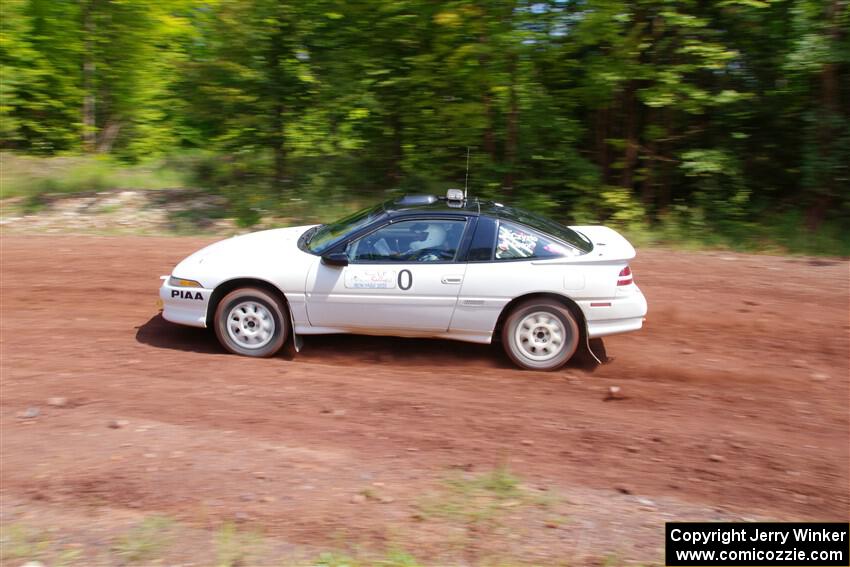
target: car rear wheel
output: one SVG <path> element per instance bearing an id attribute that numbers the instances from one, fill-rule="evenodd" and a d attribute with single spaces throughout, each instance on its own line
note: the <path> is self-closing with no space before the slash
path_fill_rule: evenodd
<path id="1" fill-rule="evenodd" d="M 241 288 L 228 293 L 218 304 L 215 315 L 215 332 L 220 343 L 232 353 L 255 357 L 272 357 L 283 345 L 289 333 L 289 323 L 285 307 L 280 300 L 263 290 L 254 288 Z"/>
<path id="2" fill-rule="evenodd" d="M 543 299 L 533 299 L 516 305 L 506 320 L 502 330 L 502 342 L 509 358 L 520 367 L 528 369 L 549 371 L 558 369 L 570 359 L 579 347 L 580 331 L 575 317 L 567 307 L 553 300 Z"/>

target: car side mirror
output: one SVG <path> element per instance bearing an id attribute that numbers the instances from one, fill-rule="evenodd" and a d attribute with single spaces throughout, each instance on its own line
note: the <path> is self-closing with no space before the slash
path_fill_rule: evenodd
<path id="1" fill-rule="evenodd" d="M 333 266 L 343 267 L 349 265 L 349 260 L 348 255 L 344 252 L 333 252 L 322 256 L 322 263 L 326 265 Z"/>

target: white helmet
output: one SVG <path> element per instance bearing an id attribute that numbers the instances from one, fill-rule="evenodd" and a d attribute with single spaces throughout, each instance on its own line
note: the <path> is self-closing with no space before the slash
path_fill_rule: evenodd
<path id="1" fill-rule="evenodd" d="M 410 244 L 410 249 L 415 251 L 424 249 L 440 247 L 446 240 L 446 231 L 440 224 L 429 224 L 424 231 L 427 235 L 424 240 L 415 241 Z"/>

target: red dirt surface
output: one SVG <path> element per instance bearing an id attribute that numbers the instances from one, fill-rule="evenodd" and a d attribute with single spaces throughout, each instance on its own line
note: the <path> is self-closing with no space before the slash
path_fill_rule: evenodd
<path id="1" fill-rule="evenodd" d="M 498 348 L 443 341 L 348 336 L 306 337 L 304 351 L 261 361 L 225 354 L 210 331 L 178 327 L 163 321 L 155 308 L 159 275 L 209 240 L 184 238 L 62 236 L 33 237 L 10 235 L 2 239 L 2 374 L 0 499 L 3 525 L 52 522 L 94 546 L 108 547 L 108 524 L 157 512 L 202 529 L 230 521 L 262 531 L 284 551 L 400 547 L 427 561 L 475 563 L 494 557 L 540 562 L 598 563 L 612 555 L 623 561 L 661 562 L 664 521 L 729 519 L 846 520 L 850 517 L 848 389 L 850 265 L 844 260 L 642 250 L 632 266 L 651 308 L 644 331 L 605 340 L 612 362 L 591 371 L 572 365 L 557 373 L 524 372 L 513 368 Z M 428 503 L 447 497 L 445 478 L 472 478 L 506 466 L 528 493 L 553 495 L 551 505 L 508 501 L 496 522 L 481 524 L 447 513 L 427 513 Z M 609 386 L 619 386 L 625 399 L 605 401 Z M 65 408 L 47 405 L 54 396 L 68 398 Z M 84 536 L 95 525 L 107 536 Z M 37 417 L 22 416 L 31 406 L 40 409 Z"/>

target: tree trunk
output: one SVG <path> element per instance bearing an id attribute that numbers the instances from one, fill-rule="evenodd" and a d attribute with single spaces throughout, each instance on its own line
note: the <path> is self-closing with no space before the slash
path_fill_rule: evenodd
<path id="1" fill-rule="evenodd" d="M 482 94 L 482 101 L 484 106 L 486 126 L 483 135 L 483 148 L 494 164 L 496 161 L 496 147 L 493 126 L 493 120 L 492 97 L 489 81 L 485 81 L 481 86 Z M 479 65 L 482 70 L 481 77 L 489 77 L 488 71 L 489 59 L 486 53 L 489 53 L 487 34 L 482 34 L 479 38 L 479 43 L 483 46 L 482 53 L 479 57 Z"/>
<path id="2" fill-rule="evenodd" d="M 822 94 L 823 107 L 830 113 L 838 113 L 838 81 L 836 69 L 837 65 L 831 61 L 823 65 L 821 76 Z M 840 0 L 833 0 L 827 8 L 826 18 L 830 26 L 829 30 L 830 40 L 833 46 L 837 48 L 840 40 L 840 30 L 838 22 L 838 18 L 840 6 Z"/>
<path id="3" fill-rule="evenodd" d="M 507 170 L 503 182 L 503 187 L 508 194 L 513 192 L 515 180 L 515 171 L 519 139 L 519 118 L 518 97 L 516 89 L 517 85 L 517 55 L 513 54 L 510 58 L 509 69 L 510 82 L 509 99 L 509 111 L 507 119 L 507 134 L 505 150 L 505 159 Z"/>
<path id="4" fill-rule="evenodd" d="M 274 154 L 274 178 L 273 183 L 279 193 L 283 193 L 286 180 L 286 158 L 284 124 L 285 108 L 284 101 L 286 85 L 282 65 L 285 55 L 286 24 L 282 16 L 280 16 L 274 34 L 270 37 L 269 72 L 271 83 L 271 91 L 274 101 L 271 124 L 272 130 L 269 137 L 269 144 Z"/>
<path id="5" fill-rule="evenodd" d="M 401 167 L 401 163 L 403 159 L 403 125 L 400 112 L 396 107 L 392 112 L 390 119 L 390 125 L 392 132 L 392 142 L 391 161 L 387 176 L 392 187 L 396 186 L 400 183 L 402 176 Z"/>
<path id="6" fill-rule="evenodd" d="M 656 198 L 655 191 L 655 167 L 658 144 L 657 140 L 654 138 L 648 142 L 646 170 L 645 176 L 642 182 L 641 198 L 648 211 L 649 221 L 651 222 L 655 219 L 651 208 Z M 647 123 L 651 125 L 654 118 L 654 113 L 651 108 L 647 114 Z"/>
<path id="7" fill-rule="evenodd" d="M 596 110 L 595 115 L 595 134 L 596 162 L 600 168 L 602 185 L 608 184 L 609 178 L 608 135 L 608 118 L 610 110 L 607 105 Z"/>
<path id="8" fill-rule="evenodd" d="M 101 130 L 97 145 L 97 153 L 107 153 L 111 151 L 112 146 L 116 139 L 121 129 L 121 123 L 111 121 L 107 121 L 106 126 Z"/>
<path id="9" fill-rule="evenodd" d="M 483 146 L 485 151 L 493 162 L 496 163 L 496 149 L 493 125 L 492 97 L 488 89 L 483 93 L 483 101 L 485 109 L 485 115 L 486 125 L 483 137 Z"/>
<path id="10" fill-rule="evenodd" d="M 96 111 L 94 37 L 96 27 L 94 19 L 94 0 L 86 3 L 83 13 L 83 24 L 85 36 L 84 49 L 83 77 L 84 81 L 83 116 L 83 130 L 82 135 L 84 151 L 92 153 L 96 150 Z"/>
<path id="11" fill-rule="evenodd" d="M 660 174 L 661 180 L 658 190 L 658 210 L 662 213 L 666 213 L 671 204 L 671 189 L 672 163 L 670 159 L 664 159 L 667 143 L 666 141 L 662 141 L 659 145 L 656 154 L 661 158 L 659 166 L 661 170 Z M 667 138 L 673 137 L 673 129 L 672 112 L 669 106 L 663 110 L 664 131 Z"/>
<path id="12" fill-rule="evenodd" d="M 277 113 L 276 127 L 281 134 L 277 136 L 274 145 L 274 182 L 279 191 L 283 191 L 286 173 L 286 151 L 284 145 L 284 141 L 282 133 L 284 127 L 283 120 L 282 104 L 280 109 Z"/>
<path id="13" fill-rule="evenodd" d="M 635 94 L 636 87 L 634 81 L 629 81 L 624 97 L 624 108 L 626 113 L 625 120 L 625 150 L 624 163 L 620 186 L 631 189 L 633 187 L 634 169 L 637 162 L 638 156 L 637 123 L 637 102 Z"/>
<path id="14" fill-rule="evenodd" d="M 830 61 L 823 64 L 820 75 L 821 107 L 819 112 L 820 116 L 817 135 L 819 151 L 823 163 L 828 165 L 829 169 L 833 169 L 835 159 L 834 155 L 835 139 L 837 134 L 835 126 L 839 114 L 838 97 L 838 81 L 836 64 Z M 809 229 L 817 230 L 824 220 L 835 195 L 835 179 L 832 171 L 825 171 L 821 178 L 822 187 L 816 187 L 817 196 L 807 211 L 806 216 L 806 223 Z M 840 39 L 840 31 L 838 23 L 839 8 L 840 0 L 833 0 L 826 7 L 826 20 L 829 24 L 829 40 L 836 48 Z"/>

